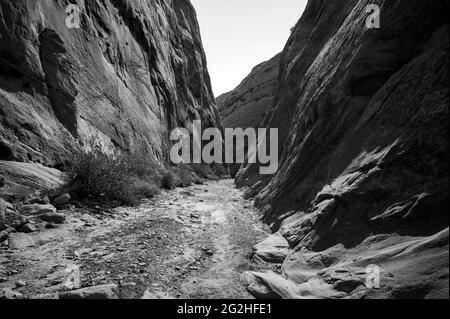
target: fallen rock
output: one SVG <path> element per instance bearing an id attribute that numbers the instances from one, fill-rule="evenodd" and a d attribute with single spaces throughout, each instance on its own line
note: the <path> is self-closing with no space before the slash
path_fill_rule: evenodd
<path id="1" fill-rule="evenodd" d="M 9 226 L 13 228 L 17 229 L 26 224 L 29 222 L 27 218 L 13 210 L 7 209 L 5 213 L 5 220 L 6 226 Z"/>
<path id="2" fill-rule="evenodd" d="M 36 245 L 33 239 L 29 236 L 23 233 L 10 233 L 8 237 L 8 240 L 9 248 L 13 250 L 19 250 L 28 248 L 33 247 L 37 246 Z"/>
<path id="3" fill-rule="evenodd" d="M 26 204 L 38 204 L 45 205 L 50 204 L 50 201 L 48 196 L 43 196 L 45 197 L 39 197 L 33 198 L 27 201 Z"/>
<path id="4" fill-rule="evenodd" d="M 60 205 L 56 206 L 57 210 L 60 211 L 70 211 L 75 209 L 76 207 L 75 205 L 69 204 L 63 204 L 65 205 Z"/>
<path id="5" fill-rule="evenodd" d="M 54 229 L 58 227 L 58 226 L 53 223 L 49 222 L 51 223 L 46 223 L 45 228 L 48 229 Z"/>
<path id="6" fill-rule="evenodd" d="M 62 224 L 65 222 L 66 218 L 64 215 L 56 213 L 47 213 L 45 214 L 39 215 L 39 218 L 44 221 L 51 223 L 58 224 Z"/>
<path id="7" fill-rule="evenodd" d="M 89 214 L 85 214 L 79 219 L 81 220 L 88 224 L 94 225 L 97 224 L 98 220 L 90 215 Z"/>
<path id="8" fill-rule="evenodd" d="M 14 228 L 8 227 L 7 228 L 1 231 L 0 232 L 0 243 L 1 243 L 6 240 L 8 239 L 10 233 L 14 232 L 15 230 Z"/>
<path id="9" fill-rule="evenodd" d="M 251 272 L 246 272 L 242 274 L 241 279 L 244 284 L 249 292 L 254 296 L 257 298 L 262 299 L 279 299 L 279 296 L 275 293 L 266 285 Z"/>
<path id="10" fill-rule="evenodd" d="M 5 186 L 1 189 L 0 194 L 2 196 L 19 196 L 26 197 L 33 196 L 37 190 L 52 189 L 59 187 L 63 184 L 62 174 L 59 170 L 47 167 L 40 164 L 19 162 L 7 161 L 0 160 L 0 169 L 5 177 Z"/>
<path id="11" fill-rule="evenodd" d="M 118 299 L 118 286 L 115 284 L 104 284 L 106 285 L 94 286 L 68 292 L 60 293 L 59 295 L 59 299 Z"/>
<path id="12" fill-rule="evenodd" d="M 33 224 L 28 223 L 24 225 L 17 229 L 18 232 L 23 233 L 32 233 L 36 231 L 36 229 Z"/>
<path id="13" fill-rule="evenodd" d="M 264 261 L 272 263 L 282 263 L 285 259 L 288 253 L 289 245 L 287 241 L 280 233 L 276 233 L 255 246 L 253 249 L 255 253 L 255 255 Z"/>
<path id="14" fill-rule="evenodd" d="M 53 204 L 56 206 L 59 206 L 64 205 L 69 203 L 71 198 L 69 194 L 67 193 L 65 193 L 57 197 L 53 200 Z"/>
<path id="15" fill-rule="evenodd" d="M 52 205 L 48 204 L 44 205 L 40 204 L 29 204 L 31 205 L 26 205 L 21 208 L 21 212 L 25 215 L 30 216 L 35 216 L 50 213 L 56 213 L 56 208 Z"/>
<path id="16" fill-rule="evenodd" d="M 21 293 L 14 291 L 10 288 L 4 288 L 0 290 L 0 299 L 22 299 L 23 297 L 23 295 Z"/>

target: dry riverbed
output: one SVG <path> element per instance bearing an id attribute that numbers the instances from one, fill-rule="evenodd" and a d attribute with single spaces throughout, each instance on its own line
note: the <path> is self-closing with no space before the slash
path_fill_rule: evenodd
<path id="1" fill-rule="evenodd" d="M 241 191 L 235 188 L 232 180 L 221 180 L 163 193 L 135 208 L 118 208 L 100 218 L 79 209 L 67 211 L 67 222 L 56 229 L 45 229 L 30 235 L 37 246 L 18 251 L 2 247 L 0 251 L 0 288 L 10 288 L 28 298 L 57 298 L 58 293 L 67 290 L 66 284 L 72 273 L 67 270 L 79 266 L 81 288 L 112 283 L 120 286 L 120 298 L 251 298 L 240 279 L 242 272 L 249 270 L 263 271 L 275 266 L 253 261 L 252 256 L 252 247 L 267 236 L 267 230 L 259 220 L 251 203 L 243 199 Z"/>

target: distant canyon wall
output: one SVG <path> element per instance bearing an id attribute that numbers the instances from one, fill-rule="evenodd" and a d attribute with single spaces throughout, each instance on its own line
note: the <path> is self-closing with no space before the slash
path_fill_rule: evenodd
<path id="1" fill-rule="evenodd" d="M 281 53 L 273 58 L 254 67 L 250 74 L 243 80 L 237 88 L 230 92 L 225 93 L 219 96 L 216 100 L 223 122 L 224 128 L 241 128 L 245 130 L 249 128 L 260 128 L 266 115 L 272 106 L 278 85 L 278 78 Z M 236 175 L 241 165 L 237 163 L 230 165 L 230 171 L 233 177 Z M 228 141 L 227 148 L 236 147 L 233 141 Z"/>

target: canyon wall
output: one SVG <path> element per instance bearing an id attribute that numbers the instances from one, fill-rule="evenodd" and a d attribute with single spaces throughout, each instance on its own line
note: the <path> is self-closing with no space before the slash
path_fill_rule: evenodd
<path id="1" fill-rule="evenodd" d="M 448 123 L 449 100 L 448 88 L 449 38 L 447 13 L 449 1 L 400 0 L 396 1 L 341 0 L 337 1 L 310 0 L 303 15 L 297 24 L 281 56 L 277 91 L 271 108 L 264 121 L 264 127 L 279 128 L 280 167 L 275 175 L 263 176 L 258 174 L 258 164 L 242 165 L 236 179 L 237 185 L 246 189 L 246 196 L 254 199 L 264 219 L 276 234 L 260 247 L 265 247 L 259 255 L 283 261 L 281 274 L 250 273 L 248 279 L 249 290 L 258 297 L 309 298 L 383 297 L 398 298 L 419 298 L 448 297 L 448 163 Z M 367 28 L 366 20 L 370 13 L 365 10 L 371 3 L 380 6 L 381 28 Z M 366 283 L 367 267 L 374 264 L 381 273 L 381 287 L 369 289 Z M 280 241 L 286 243 L 286 256 L 281 248 Z M 271 244 L 275 252 L 266 253 Z"/>
<path id="2" fill-rule="evenodd" d="M 94 143 L 101 145 L 105 151 L 140 152 L 161 163 L 168 159 L 169 133 L 175 127 L 191 127 L 193 119 L 201 119 L 207 126 L 220 127 L 220 119 L 212 92 L 195 11 L 189 0 L 159 0 L 145 1 L 123 0 L 60 0 L 56 1 L 0 0 L 0 160 L 39 163 L 52 167 L 61 168 L 67 164 L 67 158 L 76 150 L 89 148 Z M 80 28 L 69 28 L 66 24 L 66 8 L 71 4 L 76 4 L 80 9 Z"/>
<path id="3" fill-rule="evenodd" d="M 278 82 L 280 55 L 276 55 L 275 57 L 254 67 L 250 74 L 245 78 L 235 90 L 221 95 L 216 99 L 218 108 L 225 128 L 241 128 L 245 130 L 248 128 L 259 128 L 267 113 L 272 105 Z M 231 174 L 234 178 L 240 167 L 240 164 L 229 164 Z M 227 147 L 236 146 L 234 145 L 226 145 Z M 233 143 L 231 140 L 226 142 Z"/>
<path id="4" fill-rule="evenodd" d="M 230 92 L 220 95 L 217 99 L 218 108 L 222 117 L 224 127 L 234 128 L 239 127 L 244 129 L 249 128 L 258 128 L 263 120 L 266 113 L 272 106 L 274 96 L 277 89 L 280 57 L 280 55 L 276 55 L 275 57 L 254 67 L 252 71 L 240 84 L 237 88 Z"/>

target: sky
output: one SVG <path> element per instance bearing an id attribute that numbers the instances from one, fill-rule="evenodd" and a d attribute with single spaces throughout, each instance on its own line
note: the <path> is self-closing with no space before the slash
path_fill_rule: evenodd
<path id="1" fill-rule="evenodd" d="M 207 58 L 209 71 L 212 82 L 213 90 L 216 96 L 234 89 L 251 71 L 254 66 L 271 58 L 282 51 L 289 37 L 291 27 L 295 25 L 303 13 L 307 0 L 190 0 L 196 9 L 201 31 L 203 43 Z"/>

